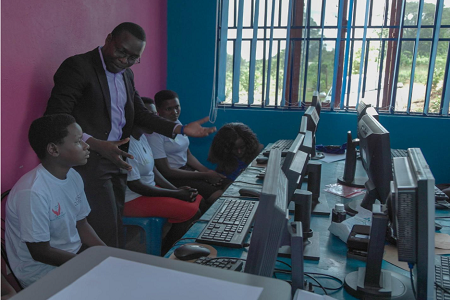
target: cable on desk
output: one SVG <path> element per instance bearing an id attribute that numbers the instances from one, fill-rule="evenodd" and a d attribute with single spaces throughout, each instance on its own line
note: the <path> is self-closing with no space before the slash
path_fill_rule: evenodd
<path id="1" fill-rule="evenodd" d="M 326 290 L 322 284 L 316 279 L 312 276 L 306 273 L 304 275 L 308 277 L 317 283 L 318 287 L 319 287 L 324 291 L 325 295 L 329 295 L 328 294 Z"/>
<path id="2" fill-rule="evenodd" d="M 322 289 L 323 290 L 337 291 L 341 289 L 342 289 L 344 284 L 342 280 L 334 276 L 326 274 L 320 273 L 309 272 L 305 272 L 304 275 L 310 278 L 315 281 L 318 284 L 316 285 L 313 284 L 314 287 L 318 287 Z M 338 282 L 339 282 L 340 286 L 335 288 L 333 287 L 327 287 L 322 284 L 319 283 L 317 279 L 312 276 L 312 275 L 316 275 L 324 277 L 328 279 L 334 280 Z M 291 274 L 291 271 L 289 270 L 280 269 L 276 268 L 274 272 L 274 274 L 279 273 L 287 274 Z M 276 274 L 275 277 L 276 279 Z"/>
<path id="3" fill-rule="evenodd" d="M 408 263 L 408 264 L 410 271 L 410 276 L 411 284 L 415 300 L 416 299 L 417 299 L 416 291 L 415 289 L 413 277 L 413 270 L 414 264 L 412 263 Z"/>
<path id="4" fill-rule="evenodd" d="M 287 266 L 291 269 L 292 269 L 292 266 L 289 264 L 285 262 L 280 260 L 277 260 L 275 261 L 283 264 Z M 281 270 L 283 269 L 278 269 Z"/>
<path id="5" fill-rule="evenodd" d="M 450 216 L 438 216 L 436 217 L 434 218 L 436 219 L 450 219 Z"/>

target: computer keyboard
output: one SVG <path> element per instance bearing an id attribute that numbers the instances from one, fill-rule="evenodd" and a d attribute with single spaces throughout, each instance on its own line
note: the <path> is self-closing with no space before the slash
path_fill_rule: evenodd
<path id="1" fill-rule="evenodd" d="M 282 140 L 278 140 L 269 147 L 271 148 L 266 149 L 263 153 L 264 156 L 268 157 L 271 149 L 278 148 L 282 153 L 282 157 L 286 156 L 287 153 L 294 140 L 288 140 L 280 139 Z"/>
<path id="2" fill-rule="evenodd" d="M 437 287 L 436 285 L 436 299 L 439 300 L 450 300 L 450 294 L 446 293 L 443 289 L 439 288 L 438 286 L 440 286 L 448 290 L 450 290 L 450 257 L 448 256 L 441 256 L 440 263 L 435 265 L 435 280 Z"/>
<path id="3" fill-rule="evenodd" d="M 196 242 L 201 243 L 217 245 L 221 246 L 238 248 L 243 247 L 244 241 L 246 238 L 255 215 L 258 205 L 258 201 L 235 199 L 232 198 L 223 200 L 222 206 L 218 209 L 205 228 L 196 240 Z"/>
<path id="4" fill-rule="evenodd" d="M 241 271 L 243 267 L 243 261 L 239 259 L 235 258 L 215 258 L 205 257 L 201 257 L 196 260 L 193 262 L 202 265 L 210 266 L 212 267 L 230 270 L 233 271 Z"/>
<path id="5" fill-rule="evenodd" d="M 449 197 L 444 193 L 437 187 L 435 185 L 435 202 L 436 208 L 445 209 L 450 209 L 450 205 L 449 201 L 450 201 Z M 408 153 L 407 150 L 403 149 L 391 149 L 391 155 L 392 159 L 395 157 L 408 157 Z"/>

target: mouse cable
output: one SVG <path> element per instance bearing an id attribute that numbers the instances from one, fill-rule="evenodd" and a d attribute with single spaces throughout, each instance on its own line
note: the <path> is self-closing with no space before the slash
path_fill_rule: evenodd
<path id="1" fill-rule="evenodd" d="M 339 287 L 327 287 L 322 284 L 318 285 L 313 285 L 313 286 L 332 291 L 336 291 L 341 290 L 344 284 L 342 280 L 334 276 L 326 274 L 321 273 L 305 272 L 304 275 L 308 277 L 317 282 L 316 278 L 315 278 L 311 275 L 316 275 L 329 279 L 336 281 L 339 283 Z M 290 270 L 279 269 L 275 269 L 274 273 L 292 274 Z"/>
<path id="2" fill-rule="evenodd" d="M 287 266 L 291 269 L 292 269 L 292 266 L 289 264 L 283 261 L 277 259 L 276 262 L 282 263 L 283 264 Z M 278 270 L 283 270 L 281 269 L 280 269 Z"/>
<path id="3" fill-rule="evenodd" d="M 435 219 L 450 219 L 450 216 L 436 216 Z"/>

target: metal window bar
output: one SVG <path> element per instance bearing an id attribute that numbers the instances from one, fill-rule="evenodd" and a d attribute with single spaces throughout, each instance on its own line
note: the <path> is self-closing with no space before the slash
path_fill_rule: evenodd
<path id="1" fill-rule="evenodd" d="M 221 102 L 225 101 L 225 95 L 226 73 L 227 47 L 228 25 L 229 0 L 222 0 L 221 20 L 220 31 L 220 43 L 218 59 L 218 86 L 217 91 L 218 95 L 217 96 L 219 101 Z"/>
<path id="2" fill-rule="evenodd" d="M 347 35 L 345 49 L 344 64 L 343 77 L 343 81 L 341 93 L 340 98 L 340 110 L 344 110 L 344 98 L 346 90 L 346 86 L 348 70 L 348 64 L 350 45 L 350 40 L 351 30 L 353 6 L 354 0 L 350 0 L 350 3 L 348 9 L 348 14 L 347 31 Z M 350 89 L 348 92 L 350 93 Z"/>
<path id="3" fill-rule="evenodd" d="M 336 88 L 337 86 L 337 75 L 339 62 L 340 46 L 342 27 L 342 23 L 344 11 L 344 1 L 339 1 L 338 18 L 338 27 L 335 50 L 335 55 L 334 64 L 333 75 L 332 94 L 330 106 L 331 111 L 333 111 L 335 107 Z"/>
<path id="4" fill-rule="evenodd" d="M 237 25 L 237 35 L 236 40 L 234 46 L 234 54 L 233 73 L 232 96 L 232 103 L 239 103 L 240 81 L 241 68 L 242 52 L 241 54 L 242 48 L 242 40 L 243 20 L 244 0 L 239 0 L 238 16 Z"/>
<path id="5" fill-rule="evenodd" d="M 354 0 L 354 4 L 352 14 L 353 14 L 352 23 L 352 28 L 351 33 L 352 35 L 350 44 L 351 46 L 350 53 L 349 51 L 350 55 L 348 62 L 350 71 L 347 74 L 348 81 L 347 86 L 347 93 L 343 94 L 346 95 L 345 104 L 345 109 L 349 109 L 349 104 L 351 93 L 352 76 L 353 64 L 354 45 L 356 38 L 355 39 L 355 34 L 356 28 L 355 30 L 356 22 L 357 1 L 358 0 Z"/>
<path id="6" fill-rule="evenodd" d="M 415 69 L 416 65 L 418 50 L 419 45 L 420 35 L 421 28 L 423 7 L 424 5 L 424 0 L 420 0 L 419 3 L 418 23 L 417 24 L 417 34 L 415 42 L 414 50 L 413 55 L 413 59 L 411 72 L 410 81 L 409 93 L 408 97 L 407 114 L 410 114 L 411 105 L 412 99 L 412 95 L 414 84 Z"/>
<path id="7" fill-rule="evenodd" d="M 321 21 L 321 36 L 319 46 L 318 65 L 317 84 L 317 91 L 320 92 L 321 71 L 322 61 L 322 52 L 324 37 L 325 17 L 326 0 L 322 0 L 322 4 Z"/>
<path id="8" fill-rule="evenodd" d="M 306 87 L 307 77 L 307 67 L 309 47 L 309 42 L 307 39 L 307 35 L 309 35 L 309 30 L 310 8 L 309 10 L 310 4 L 310 0 L 308 0 L 306 8 L 306 21 L 304 27 L 303 25 L 302 42 L 301 59 L 299 85 L 299 98 L 297 99 L 298 107 L 303 107 L 304 100 Z M 303 91 L 301 88 L 303 81 Z"/>
<path id="9" fill-rule="evenodd" d="M 447 60 L 447 64 L 445 73 L 444 82 L 445 84 L 443 88 L 443 95 L 442 97 L 443 101 L 441 102 L 442 110 L 442 115 L 448 116 L 449 114 L 450 93 L 450 68 L 449 64 L 450 58 L 450 44 L 449 42 Z"/>
<path id="10" fill-rule="evenodd" d="M 359 74 L 360 74 L 359 78 L 358 87 L 357 98 L 356 107 L 358 106 L 360 98 L 361 84 L 361 78 L 363 70 L 363 63 L 365 58 L 365 63 L 364 78 L 366 78 L 367 67 L 368 59 L 369 42 L 368 41 L 367 48 L 367 54 L 365 50 L 366 44 L 366 40 L 368 21 L 369 15 L 368 17 L 369 10 L 368 8 L 370 3 L 368 2 L 371 0 L 366 0 L 366 10 L 364 28 L 362 47 L 361 54 L 360 65 Z M 365 87 L 365 83 L 363 86 L 363 92 L 364 94 Z"/>
<path id="11" fill-rule="evenodd" d="M 266 94 L 265 104 L 267 107 L 270 103 L 270 87 L 272 60 L 273 40 L 274 25 L 275 9 L 275 0 L 272 0 L 271 23 L 270 29 L 269 48 L 269 55 L 267 73 L 267 78 L 266 83 L 267 81 Z"/>
<path id="12" fill-rule="evenodd" d="M 286 89 L 287 69 L 289 57 L 290 43 L 290 32 L 291 24 L 292 8 L 292 4 L 293 0 L 289 0 L 289 9 L 287 23 L 287 29 L 285 51 L 284 67 L 283 76 L 283 85 L 281 105 L 283 107 L 285 107 L 286 103 Z"/>
<path id="13" fill-rule="evenodd" d="M 251 105 L 254 103 L 255 76 L 256 58 L 257 37 L 258 33 L 259 11 L 259 0 L 255 0 L 254 5 L 255 5 L 254 9 L 253 22 L 253 36 L 251 42 L 250 58 L 249 67 L 249 81 L 248 100 L 248 104 Z M 252 12 L 253 14 L 253 9 Z"/>
<path id="14" fill-rule="evenodd" d="M 430 102 L 431 90 L 433 79 L 437 50 L 440 31 L 440 27 L 442 18 L 443 4 L 444 0 L 437 0 L 436 7 L 435 20 L 434 24 L 433 37 L 430 61 L 428 71 L 427 86 L 425 98 L 424 109 L 424 115 L 428 115 Z"/>

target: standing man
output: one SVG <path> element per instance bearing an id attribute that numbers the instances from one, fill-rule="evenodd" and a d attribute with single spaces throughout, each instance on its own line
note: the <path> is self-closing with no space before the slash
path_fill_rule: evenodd
<path id="1" fill-rule="evenodd" d="M 142 127 L 172 138 L 178 134 L 184 134 L 195 137 L 203 137 L 215 131 L 215 128 L 205 128 L 201 126 L 209 117 L 182 126 L 155 115 L 147 110 L 134 86 L 134 73 L 128 68 L 139 62 L 146 45 L 145 31 L 137 24 L 128 22 L 119 24 L 107 37 L 104 46 L 83 54 L 72 56 L 65 60 L 54 75 L 54 84 L 45 114 L 66 113 L 73 115 L 84 131 L 83 140 L 90 145 L 91 155 L 87 164 L 76 168 L 83 178 L 86 193 L 91 209 L 88 221 L 103 241 L 109 246 L 118 247 L 122 240 L 122 224 L 121 220 L 124 202 L 127 172 L 132 167 L 126 163 L 126 158 L 133 158 L 128 152 L 129 138 L 134 122 Z"/>

